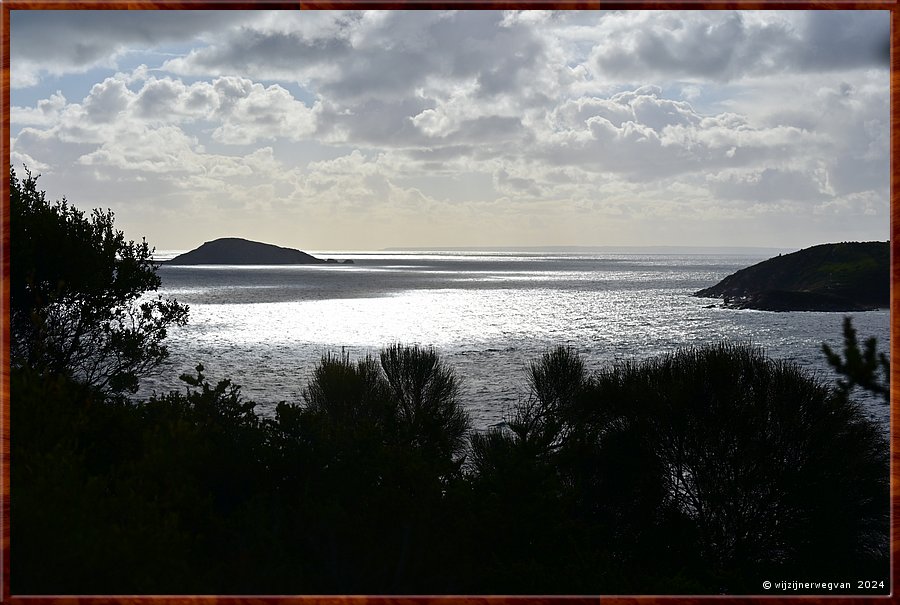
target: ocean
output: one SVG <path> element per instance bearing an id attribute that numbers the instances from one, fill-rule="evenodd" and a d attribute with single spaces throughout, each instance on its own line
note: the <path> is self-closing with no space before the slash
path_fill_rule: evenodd
<path id="1" fill-rule="evenodd" d="M 311 252 L 319 257 L 354 260 L 354 264 L 283 266 L 160 266 L 161 294 L 190 305 L 189 324 L 170 330 L 167 341 L 171 356 L 157 374 L 142 381 L 139 397 L 185 387 L 176 377 L 202 363 L 211 382 L 226 377 L 242 387 L 244 398 L 256 401 L 258 413 L 271 416 L 278 401 L 297 402 L 316 364 L 326 353 L 346 353 L 356 360 L 393 343 L 433 346 L 462 379 L 461 397 L 478 429 L 505 422 L 515 404 L 527 396 L 526 367 L 542 353 L 560 344 L 576 349 L 591 371 L 619 361 L 644 359 L 683 347 L 724 340 L 761 345 L 772 358 L 792 359 L 826 381 L 835 379 L 820 350 L 823 341 L 841 349 L 843 313 L 775 312 L 724 309 L 716 299 L 695 298 L 690 294 L 767 257 L 749 254 L 639 254 L 446 251 L 410 252 Z M 889 311 L 850 313 L 861 340 L 875 335 L 880 350 L 888 351 Z M 864 402 L 868 414 L 888 426 L 889 408 L 869 397 Z"/>

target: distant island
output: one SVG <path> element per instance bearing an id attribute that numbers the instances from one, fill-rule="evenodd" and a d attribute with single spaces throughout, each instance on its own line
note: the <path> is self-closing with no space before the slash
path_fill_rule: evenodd
<path id="1" fill-rule="evenodd" d="M 169 265 L 285 265 L 308 264 L 353 264 L 352 260 L 348 259 L 341 262 L 334 259 L 320 259 L 299 250 L 238 238 L 220 238 L 203 244 L 197 248 L 163 262 Z"/>
<path id="2" fill-rule="evenodd" d="M 779 255 L 730 275 L 714 286 L 696 292 L 694 296 L 724 299 L 724 307 L 773 311 L 861 311 L 890 307 L 890 242 L 846 242 L 818 245 L 789 254 Z"/>

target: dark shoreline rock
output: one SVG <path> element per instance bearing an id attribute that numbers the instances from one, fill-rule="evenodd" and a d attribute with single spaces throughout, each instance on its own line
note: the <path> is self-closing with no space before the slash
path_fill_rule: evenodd
<path id="1" fill-rule="evenodd" d="M 838 312 L 861 311 L 890 308 L 890 246 L 888 242 L 848 242 L 836 244 L 823 244 L 785 255 L 780 255 L 734 273 L 714 286 L 695 292 L 694 297 L 722 298 L 724 307 L 736 309 L 752 309 L 770 311 L 817 311 Z"/>
<path id="2" fill-rule="evenodd" d="M 723 306 L 734 309 L 751 309 L 767 311 L 817 311 L 840 312 L 876 310 L 878 306 L 863 305 L 844 298 L 809 292 L 768 290 L 751 296 L 734 299 L 725 299 Z"/>

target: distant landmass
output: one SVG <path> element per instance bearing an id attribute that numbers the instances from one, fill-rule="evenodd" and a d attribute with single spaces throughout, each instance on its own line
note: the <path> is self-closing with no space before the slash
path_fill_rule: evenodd
<path id="1" fill-rule="evenodd" d="M 861 311 L 890 307 L 890 242 L 847 242 L 818 245 L 789 254 L 779 255 L 730 275 L 714 286 L 695 292 L 696 297 L 722 298 L 726 307 L 778 311 Z"/>
<path id="2" fill-rule="evenodd" d="M 789 248 L 737 246 L 596 246 L 570 245 L 545 245 L 543 246 L 457 246 L 409 247 L 393 247 L 381 249 L 386 252 L 500 252 L 593 254 L 636 254 L 659 255 L 681 255 L 685 254 L 700 255 L 721 254 L 730 255 L 765 256 L 791 251 Z"/>
<path id="3" fill-rule="evenodd" d="M 195 249 L 163 262 L 169 265 L 283 265 L 340 263 L 333 259 L 320 259 L 299 250 L 238 238 L 220 238 L 203 244 Z M 353 260 L 347 259 L 340 264 L 352 264 Z"/>

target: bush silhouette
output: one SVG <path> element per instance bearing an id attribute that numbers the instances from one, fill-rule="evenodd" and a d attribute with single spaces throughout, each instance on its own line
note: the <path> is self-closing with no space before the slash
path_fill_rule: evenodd
<path id="1" fill-rule="evenodd" d="M 838 392 L 844 397 L 849 397 L 854 387 L 858 387 L 882 398 L 885 404 L 890 404 L 890 365 L 888 357 L 885 353 L 876 353 L 877 341 L 873 336 L 865 340 L 864 347 L 860 349 L 855 328 L 853 327 L 851 317 L 847 316 L 843 322 L 844 357 L 831 349 L 827 343 L 822 343 L 822 349 L 827 361 L 842 378 L 838 380 Z"/>
<path id="2" fill-rule="evenodd" d="M 52 375 L 62 373 L 110 392 L 135 392 L 140 377 L 150 372 L 167 358 L 169 352 L 162 343 L 170 326 L 185 324 L 188 307 L 160 297 L 137 300 L 147 293 L 155 291 L 161 284 L 147 242 L 126 241 L 123 233 L 114 229 L 114 215 L 95 209 L 89 217 L 63 200 L 51 204 L 29 171 L 22 180 L 10 167 L 10 225 L 11 285 L 10 296 L 11 362 L 13 366 L 27 366 Z"/>
<path id="3" fill-rule="evenodd" d="M 883 433 L 848 399 L 791 364 L 774 361 L 750 346 L 719 344 L 586 374 L 578 354 L 566 349 L 551 350 L 528 369 L 531 391 L 506 428 L 469 434 L 452 373 L 432 350 L 394 345 L 381 355 L 352 363 L 347 356 L 327 355 L 312 373 L 300 402 L 279 404 L 274 418 L 262 419 L 229 380 L 210 384 L 202 370 L 183 376 L 188 388 L 135 403 L 72 380 L 19 367 L 12 371 L 13 456 L 12 486 L 14 591 L 67 593 L 522 594 L 761 593 L 761 579 L 854 573 L 862 577 L 887 578 L 887 445 Z M 91 572 L 102 568 L 116 571 L 107 580 Z"/>
<path id="4" fill-rule="evenodd" d="M 561 585 L 591 593 L 701 592 L 760 593 L 762 579 L 848 570 L 887 578 L 888 544 L 888 446 L 883 432 L 848 398 L 791 363 L 771 360 L 759 348 L 722 343 L 677 351 L 651 360 L 617 365 L 587 377 L 578 355 L 562 347 L 549 352 L 529 368 L 530 396 L 517 407 L 508 429 L 473 435 L 470 465 L 479 500 L 486 504 L 482 515 L 499 525 L 491 544 L 498 567 L 488 586 L 501 592 L 535 588 L 557 591 Z M 520 584 L 501 579 L 514 550 L 538 560 L 545 572 L 553 569 L 559 582 L 552 589 L 531 578 Z M 554 529 L 536 552 L 513 538 L 524 520 L 547 519 Z M 559 554 L 558 533 L 569 532 L 567 562 L 593 562 L 577 577 L 556 569 Z M 639 579 L 629 570 L 644 569 Z"/>
<path id="5" fill-rule="evenodd" d="M 312 550 L 313 590 L 318 592 L 409 593 L 439 582 L 441 566 L 435 562 L 443 555 L 432 545 L 444 539 L 445 524 L 438 522 L 449 513 L 444 495 L 452 482 L 458 481 L 469 428 L 468 418 L 459 400 L 456 378 L 433 350 L 393 345 L 379 355 L 354 362 L 346 356 L 326 355 L 314 371 L 300 403 L 279 405 L 271 430 L 273 442 L 278 446 L 278 467 L 291 499 L 289 505 L 301 512 L 293 530 L 304 535 Z"/>
<path id="6" fill-rule="evenodd" d="M 870 569 L 886 561 L 888 509 L 888 447 L 883 432 L 854 404 L 792 363 L 770 360 L 759 348 L 723 343 L 679 351 L 640 363 L 625 364 L 599 372 L 591 380 L 576 412 L 591 428 L 580 432 L 579 445 L 594 440 L 602 451 L 615 438 L 634 455 L 615 455 L 618 461 L 645 459 L 645 469 L 620 469 L 625 476 L 640 473 L 646 480 L 630 486 L 636 503 L 649 504 L 656 498 L 656 517 L 673 520 L 695 538 L 694 547 L 712 584 L 707 590 L 760 593 L 759 577 L 789 571 L 800 576 L 830 571 Z M 655 475 L 662 482 L 657 486 L 647 484 Z"/>
<path id="7" fill-rule="evenodd" d="M 391 398 L 396 410 L 401 440 L 418 450 L 437 465 L 436 470 L 444 477 L 456 470 L 455 464 L 466 450 L 470 421 L 459 397 L 458 380 L 453 371 L 443 363 L 433 349 L 395 344 L 384 349 L 379 356 Z"/>

